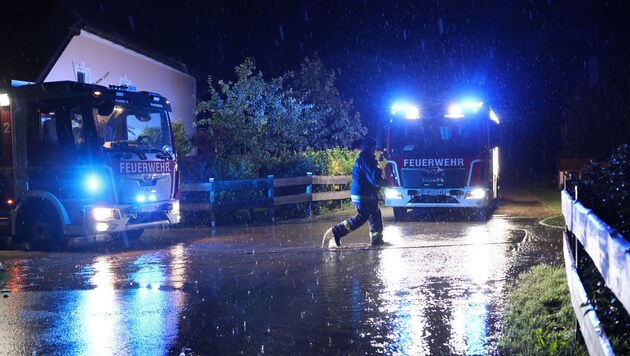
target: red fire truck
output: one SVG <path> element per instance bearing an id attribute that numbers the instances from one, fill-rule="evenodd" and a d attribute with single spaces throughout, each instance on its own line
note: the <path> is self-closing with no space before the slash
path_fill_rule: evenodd
<path id="1" fill-rule="evenodd" d="M 387 145 L 385 155 L 387 159 L 385 174 L 391 186 L 385 190 L 385 205 L 393 208 L 395 218 L 400 219 L 405 217 L 409 209 L 428 208 L 462 208 L 472 210 L 479 216 L 484 216 L 498 196 L 499 160 L 499 151 L 496 140 L 499 119 L 493 110 L 482 102 L 467 102 L 449 105 L 428 105 L 421 108 L 413 105 L 397 104 L 392 107 L 392 117 L 387 129 Z"/>
<path id="2" fill-rule="evenodd" d="M 157 93 L 131 91 L 124 87 L 107 87 L 73 82 L 51 82 L 21 86 L 0 91 L 0 120 L 2 127 L 0 150 L 2 176 L 0 180 L 0 234 L 11 235 L 14 242 L 25 242 L 35 249 L 59 249 L 64 247 L 69 237 L 102 234 L 139 238 L 145 228 L 179 223 L 180 219 L 178 192 L 179 178 L 169 114 L 171 104 Z"/>

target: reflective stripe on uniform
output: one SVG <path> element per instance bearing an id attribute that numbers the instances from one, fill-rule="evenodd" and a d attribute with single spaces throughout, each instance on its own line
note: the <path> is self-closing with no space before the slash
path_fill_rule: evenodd
<path id="1" fill-rule="evenodd" d="M 350 225 L 348 220 L 344 220 L 342 223 L 345 228 L 346 228 L 349 233 L 350 231 L 351 233 L 352 229 Z"/>

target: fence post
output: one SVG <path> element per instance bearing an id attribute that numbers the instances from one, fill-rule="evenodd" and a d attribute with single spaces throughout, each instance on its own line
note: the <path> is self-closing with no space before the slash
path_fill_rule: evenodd
<path id="1" fill-rule="evenodd" d="M 210 188 L 209 197 L 211 209 L 211 224 L 212 228 L 216 227 L 216 221 L 215 206 L 214 206 L 216 198 L 215 191 L 215 187 L 214 183 L 215 179 L 213 178 L 209 178 L 209 182 L 211 183 Z"/>
<path id="2" fill-rule="evenodd" d="M 575 228 L 573 222 L 573 216 L 576 209 L 575 204 L 579 203 L 578 198 L 578 194 L 580 184 L 581 186 L 581 181 L 579 183 L 575 185 L 575 195 L 574 200 L 572 204 L 571 215 L 571 232 L 575 240 L 575 245 L 574 249 L 575 251 L 574 253 L 576 270 L 580 273 L 581 273 L 580 269 L 579 268 L 579 259 L 578 250 L 580 243 L 578 237 L 572 232 Z"/>
<path id="3" fill-rule="evenodd" d="M 307 172 L 307 177 L 309 177 L 311 178 L 306 188 L 306 194 L 312 194 L 312 172 Z M 311 199 L 307 202 L 306 211 L 306 217 L 309 218 L 311 217 L 311 210 L 312 196 Z"/>
<path id="4" fill-rule="evenodd" d="M 270 205 L 268 209 L 268 214 L 272 223 L 275 221 L 274 214 L 274 194 L 275 196 L 274 189 L 274 176 L 272 175 L 268 175 L 267 180 L 268 178 L 268 198 Z"/>

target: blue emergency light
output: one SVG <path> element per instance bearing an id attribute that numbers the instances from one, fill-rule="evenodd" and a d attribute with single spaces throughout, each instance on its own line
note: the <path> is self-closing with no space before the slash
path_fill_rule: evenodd
<path id="1" fill-rule="evenodd" d="M 87 190 L 91 192 L 96 192 L 100 190 L 102 185 L 102 184 L 98 176 L 94 175 L 88 175 L 85 181 Z"/>
<path id="2" fill-rule="evenodd" d="M 418 107 L 414 105 L 403 103 L 397 103 L 391 106 L 391 114 L 395 116 L 399 115 L 403 115 L 405 119 L 410 119 L 414 120 L 420 118 L 420 112 Z"/>
<path id="3" fill-rule="evenodd" d="M 457 103 L 450 105 L 447 112 L 444 116 L 446 118 L 461 118 L 465 117 L 466 113 L 477 113 L 483 106 L 483 102 L 479 101 L 465 101 L 461 103 Z"/>

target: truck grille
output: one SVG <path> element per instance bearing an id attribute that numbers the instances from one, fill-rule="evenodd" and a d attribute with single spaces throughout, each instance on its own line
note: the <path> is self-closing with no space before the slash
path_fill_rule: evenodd
<path id="1" fill-rule="evenodd" d="M 127 175 L 120 177 L 118 184 L 118 198 L 120 204 L 134 204 L 139 202 L 137 199 L 138 196 L 145 196 L 147 202 L 154 201 L 162 201 L 169 200 L 171 196 L 172 182 L 171 176 L 167 174 L 157 174 L 153 176 L 149 175 Z M 154 200 L 148 200 L 148 196 L 153 196 Z"/>
<path id="2" fill-rule="evenodd" d="M 140 213 L 135 215 L 131 217 L 128 223 L 131 225 L 136 224 L 147 223 L 159 221 L 163 221 L 168 220 L 168 218 L 165 212 L 159 211 L 161 212 Z"/>
<path id="3" fill-rule="evenodd" d="M 466 169 L 401 169 L 402 187 L 411 188 L 434 187 L 444 187 L 449 188 L 464 187 L 466 184 Z"/>

